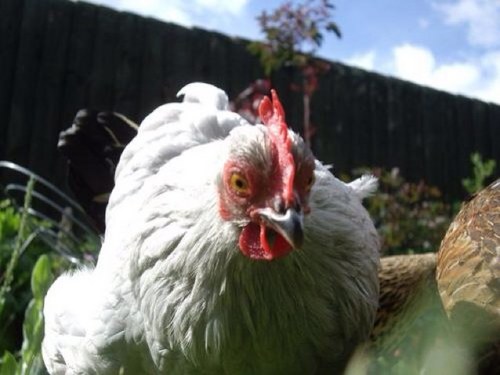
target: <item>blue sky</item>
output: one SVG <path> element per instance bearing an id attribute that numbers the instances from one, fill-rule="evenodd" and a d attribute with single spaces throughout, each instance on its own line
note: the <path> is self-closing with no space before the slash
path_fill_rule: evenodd
<path id="1" fill-rule="evenodd" d="M 500 0 L 332 0 L 336 8 L 333 19 L 341 27 L 343 38 L 338 40 L 334 35 L 328 36 L 318 54 L 323 57 L 444 90 L 500 104 Z M 250 39 L 262 39 L 256 17 L 263 10 L 273 10 L 284 0 L 85 0 L 121 10 L 126 10 L 187 26 L 196 26 Z"/>

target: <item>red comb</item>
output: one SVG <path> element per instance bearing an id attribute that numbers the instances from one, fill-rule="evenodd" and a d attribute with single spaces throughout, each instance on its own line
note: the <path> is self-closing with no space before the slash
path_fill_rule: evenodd
<path id="1" fill-rule="evenodd" d="M 292 145 L 291 140 L 288 135 L 288 127 L 285 121 L 285 114 L 281 103 L 275 90 L 271 90 L 272 101 L 268 96 L 264 97 L 259 106 L 259 114 L 262 121 L 268 128 L 271 141 L 275 146 L 277 152 L 278 162 L 278 172 L 281 176 L 283 197 L 287 205 L 291 204 L 294 198 L 293 193 L 293 184 L 295 172 L 295 165 L 291 149 Z"/>

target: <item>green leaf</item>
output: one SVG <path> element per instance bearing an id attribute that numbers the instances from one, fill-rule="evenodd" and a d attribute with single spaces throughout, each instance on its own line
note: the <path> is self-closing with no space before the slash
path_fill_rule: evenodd
<path id="1" fill-rule="evenodd" d="M 339 38 L 343 37 L 341 31 L 339 27 L 336 23 L 332 22 L 331 22 L 326 25 L 326 30 L 327 30 L 334 33 Z"/>
<path id="2" fill-rule="evenodd" d="M 10 352 L 6 351 L 3 356 L 1 360 L 0 371 L 0 375 L 12 375 L 16 374 L 18 366 L 15 358 Z"/>
<path id="3" fill-rule="evenodd" d="M 31 300 L 25 312 L 25 316 L 23 326 L 23 338 L 24 336 L 23 345 L 23 350 L 26 350 L 32 343 L 32 338 L 36 330 L 36 327 L 40 318 L 38 308 L 37 310 L 37 305 L 35 300 Z"/>
<path id="4" fill-rule="evenodd" d="M 2 314 L 5 306 L 6 300 L 4 296 L 0 296 L 0 317 Z"/>
<path id="5" fill-rule="evenodd" d="M 479 153 L 475 152 L 470 155 L 470 160 L 473 167 L 472 176 L 468 178 L 462 180 L 462 184 L 466 191 L 471 195 L 476 193 L 484 188 L 486 180 L 493 175 L 496 165 L 495 160 L 483 160 Z"/>
<path id="6" fill-rule="evenodd" d="M 21 353 L 22 374 L 32 374 L 32 366 L 35 364 L 41 349 L 41 344 L 43 337 L 43 316 L 42 311 L 44 302 L 36 300 L 32 300 L 26 309 L 25 318 L 23 326 L 23 343 Z"/>
<path id="7" fill-rule="evenodd" d="M 318 47 L 321 46 L 321 45 L 323 41 L 323 35 L 320 33 L 319 32 L 312 34 L 311 37 L 314 42 Z"/>
<path id="8" fill-rule="evenodd" d="M 31 286 L 34 298 L 38 300 L 43 299 L 45 295 L 53 280 L 53 275 L 51 270 L 51 266 L 49 258 L 47 255 L 42 255 L 38 260 L 35 265 L 32 274 L 31 282 Z"/>
<path id="9" fill-rule="evenodd" d="M 23 367 L 20 372 L 20 375 L 42 375 L 47 373 L 47 370 L 46 370 L 39 350 L 35 355 L 31 358 L 29 363 L 23 363 Z"/>

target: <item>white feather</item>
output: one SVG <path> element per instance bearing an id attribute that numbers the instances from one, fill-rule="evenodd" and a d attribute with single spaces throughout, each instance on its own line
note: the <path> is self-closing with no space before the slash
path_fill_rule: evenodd
<path id="1" fill-rule="evenodd" d="M 378 188 L 378 180 L 375 176 L 371 175 L 362 175 L 361 177 L 349 183 L 348 186 L 352 188 L 360 200 L 361 200 L 374 194 Z"/>
<path id="2" fill-rule="evenodd" d="M 228 110 L 228 98 L 226 93 L 222 90 L 214 86 L 204 83 L 198 82 L 188 84 L 184 87 L 178 92 L 177 97 L 184 96 L 183 101 L 186 102 L 196 103 L 204 105 L 220 110 Z"/>

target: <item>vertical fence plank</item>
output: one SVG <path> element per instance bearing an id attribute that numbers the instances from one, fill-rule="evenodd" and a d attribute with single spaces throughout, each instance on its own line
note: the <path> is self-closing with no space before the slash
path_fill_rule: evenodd
<path id="1" fill-rule="evenodd" d="M 427 100 L 427 106 L 426 111 L 429 115 L 428 120 L 425 124 L 425 146 L 424 150 L 425 166 L 425 181 L 433 185 L 442 186 L 443 181 L 447 179 L 447 171 L 444 160 L 445 144 L 442 142 L 444 138 L 442 133 L 443 129 L 443 123 L 445 120 L 445 104 L 442 92 L 426 89 L 425 96 Z"/>
<path id="2" fill-rule="evenodd" d="M 220 87 L 228 87 L 228 76 L 227 72 L 231 63 L 230 57 L 226 44 L 227 36 L 216 33 L 210 33 L 208 38 L 209 46 L 209 69 L 211 80 L 214 84 Z"/>
<path id="3" fill-rule="evenodd" d="M 404 84 L 397 80 L 391 78 L 388 82 L 388 110 L 389 116 L 387 125 L 388 163 L 385 167 L 399 167 L 404 175 L 407 169 L 408 164 L 407 160 L 408 156 L 405 141 L 405 130 L 403 120 L 403 113 L 405 109 L 401 101 L 402 93 L 404 89 Z"/>
<path id="4" fill-rule="evenodd" d="M 487 114 L 488 106 L 478 100 L 473 100 L 472 109 L 472 119 L 474 126 L 473 128 L 474 132 L 474 149 L 481 152 L 482 156 L 486 158 L 489 158 L 491 154 L 491 140 L 488 133 L 488 121 Z M 500 142 L 500 139 L 497 141 Z"/>
<path id="5" fill-rule="evenodd" d="M 22 22 L 24 4 L 24 0 L 17 1 L 0 1 L 0 118 L 3 124 L 0 127 L 0 160 L 6 158 L 5 154 L 7 145 L 7 125 L 9 122 L 11 106 L 11 101 L 14 89 L 14 81 L 19 45 L 20 29 Z"/>
<path id="6" fill-rule="evenodd" d="M 89 105 L 89 96 L 95 37 L 98 7 L 84 2 L 77 2 L 72 4 L 74 11 L 73 21 L 69 32 L 68 53 L 66 64 L 66 70 L 64 86 L 64 92 L 63 107 L 61 108 L 62 116 L 62 123 L 64 127 L 69 127 L 77 111 Z"/>
<path id="7" fill-rule="evenodd" d="M 500 175 L 500 106 L 491 104 L 488 104 L 488 134 L 491 140 L 491 153 L 490 157 L 497 162 L 495 173 L 497 177 Z"/>
<path id="8" fill-rule="evenodd" d="M 325 147 L 325 150 L 331 150 L 331 155 L 324 155 L 324 161 L 333 164 L 335 173 L 338 174 L 342 172 L 349 172 L 352 166 L 350 148 L 351 143 L 352 123 L 351 115 L 352 103 L 350 96 L 350 91 L 348 75 L 348 67 L 341 65 L 336 65 L 331 70 L 332 78 L 332 93 L 333 111 L 332 122 L 328 125 L 332 128 L 329 133 L 331 138 L 323 140 L 326 142 L 331 142 L 331 145 Z"/>
<path id="9" fill-rule="evenodd" d="M 143 67 L 142 50 L 146 20 L 139 16 L 129 13 L 122 13 L 120 18 L 118 31 L 116 36 L 115 57 L 114 100 L 114 110 L 127 116 L 135 121 L 141 121 L 140 108 L 141 104 L 138 96 L 141 90 L 141 74 L 143 69 L 147 69 L 147 66 Z"/>
<path id="10" fill-rule="evenodd" d="M 152 19 L 148 19 L 145 26 L 145 31 L 143 43 L 142 66 L 140 98 L 141 107 L 140 112 L 141 120 L 155 108 L 164 102 L 162 101 L 163 83 L 163 59 L 162 42 L 164 29 L 162 22 Z"/>
<path id="11" fill-rule="evenodd" d="M 118 19 L 121 15 L 120 13 L 104 7 L 99 7 L 97 16 L 96 25 L 97 31 L 93 53 L 92 70 L 90 78 L 89 93 L 89 105 L 94 108 L 99 109 L 108 109 L 113 108 L 114 102 L 114 92 L 115 76 L 116 56 L 115 52 L 118 26 Z"/>
<path id="12" fill-rule="evenodd" d="M 439 92 L 441 101 L 441 117 L 438 121 L 437 128 L 438 126 L 439 143 L 434 151 L 435 151 L 435 157 L 440 159 L 444 173 L 439 174 L 441 179 L 437 181 L 436 185 L 440 187 L 445 186 L 450 186 L 450 190 L 459 188 L 460 184 L 460 180 L 456 178 L 456 165 L 453 160 L 455 160 L 457 156 L 453 155 L 455 148 L 451 146 L 451 140 L 450 123 L 454 120 L 453 107 L 454 97 L 444 92 Z M 443 153 L 438 150 L 445 150 L 446 156 L 443 158 Z M 448 192 L 443 192 L 448 195 Z"/>
<path id="13" fill-rule="evenodd" d="M 457 156 L 456 162 L 459 166 L 458 171 L 458 175 L 454 178 L 460 179 L 470 175 L 471 170 L 470 155 L 474 150 L 474 133 L 472 101 L 462 96 L 456 98 L 454 103 L 457 115 L 456 122 L 457 126 L 456 128 L 457 132 L 453 136 L 455 139 L 460 150 L 460 152 Z"/>
<path id="14" fill-rule="evenodd" d="M 257 79 L 264 78 L 264 73 L 257 58 L 249 54 L 247 47 L 249 42 L 241 39 L 233 39 L 225 38 L 225 44 L 227 49 L 226 58 L 228 62 L 227 69 L 225 73 L 227 77 L 227 90 L 231 98 L 234 98 L 241 92 Z"/>
<path id="15" fill-rule="evenodd" d="M 428 168 L 431 168 L 433 164 L 430 158 L 429 147 L 434 143 L 433 130 L 433 126 L 434 116 L 433 112 L 435 103 L 434 102 L 434 96 L 429 94 L 427 87 L 422 94 L 422 128 L 422 136 L 423 140 L 422 144 L 422 148 L 420 156 L 423 161 L 423 170 L 421 175 L 421 179 L 428 182 L 429 175 Z"/>
<path id="16" fill-rule="evenodd" d="M 332 110 L 331 106 L 332 90 L 332 86 L 331 82 L 332 76 L 329 69 L 321 74 L 317 89 L 313 94 L 311 102 L 311 124 L 312 128 L 311 147 L 317 158 L 321 160 L 325 154 L 325 149 L 323 140 L 330 132 L 328 131 L 332 121 L 331 114 Z M 319 123 L 325 126 L 318 126 Z"/>
<path id="17" fill-rule="evenodd" d="M 31 137 L 30 166 L 35 172 L 45 176 L 53 175 L 56 171 L 56 153 L 46 153 L 45 157 L 41 157 L 47 148 L 56 149 L 60 127 L 61 110 L 63 98 L 64 80 L 70 27 L 72 22 L 73 7 L 65 0 L 51 0 L 47 2 L 49 6 L 46 15 L 47 19 L 44 38 L 43 51 L 39 61 L 40 69 L 36 86 L 36 93 L 37 99 L 33 107 L 33 116 L 36 120 L 31 122 L 32 132 Z"/>
<path id="18" fill-rule="evenodd" d="M 403 148 L 399 152 L 404 153 L 406 162 L 405 168 L 402 172 L 404 177 L 410 180 L 417 181 L 421 178 L 425 171 L 426 160 L 422 156 L 424 152 L 424 138 L 422 122 L 422 95 L 428 91 L 421 87 L 413 84 L 405 84 L 402 88 L 400 100 L 401 104 L 401 120 L 403 129 L 402 136 L 400 141 Z"/>
<path id="19" fill-rule="evenodd" d="M 193 68 L 191 56 L 192 43 L 195 36 L 194 32 L 190 30 L 173 24 L 167 23 L 165 26 L 165 37 L 163 41 L 163 57 L 164 65 L 163 74 L 164 78 L 163 85 L 163 100 L 166 102 L 176 100 L 176 94 L 178 90 L 186 84 L 200 78 L 193 75 Z M 197 58 L 202 59 L 201 55 Z"/>
<path id="20" fill-rule="evenodd" d="M 349 79 L 351 88 L 350 91 L 352 100 L 350 105 L 352 113 L 352 122 L 350 125 L 352 132 L 350 151 L 352 153 L 351 166 L 367 166 L 371 158 L 372 150 L 372 142 L 371 144 L 372 133 L 369 102 L 369 89 L 368 76 L 362 71 L 358 69 L 350 69 L 350 77 Z"/>
<path id="21" fill-rule="evenodd" d="M 194 81 L 200 81 L 204 80 L 208 83 L 215 83 L 210 67 L 210 61 L 208 57 L 210 56 L 210 33 L 202 29 L 194 27 L 192 30 L 193 36 L 190 45 L 184 46 L 185 52 L 188 54 L 192 71 L 192 76 Z"/>
<path id="22" fill-rule="evenodd" d="M 335 147 L 333 147 L 334 139 L 334 128 L 333 124 L 334 120 L 334 111 L 335 111 L 333 99 L 334 92 L 333 75 L 331 71 L 331 65 L 326 72 L 322 73 L 319 77 L 319 84 L 316 92 L 314 92 L 311 102 L 311 124 L 313 128 L 313 132 L 311 142 L 312 148 L 316 156 L 321 160 L 325 161 L 328 156 L 334 160 L 333 154 Z"/>
<path id="23" fill-rule="evenodd" d="M 372 137 L 371 141 L 372 151 L 370 166 L 383 166 L 388 165 L 388 139 L 387 135 L 388 129 L 387 125 L 389 120 L 388 113 L 388 93 L 387 78 L 373 74 L 370 81 L 370 91 L 369 95 L 370 113 L 372 132 Z"/>
<path id="24" fill-rule="evenodd" d="M 441 174 L 441 181 L 437 183 L 439 187 L 446 186 L 448 188 L 441 190 L 447 199 L 451 199 L 453 196 L 458 197 L 462 193 L 461 184 L 461 179 L 456 177 L 458 174 L 458 166 L 455 161 L 458 157 L 460 151 L 453 136 L 454 123 L 456 120 L 456 112 L 453 105 L 456 97 L 440 92 L 440 95 L 442 99 L 442 108 L 443 116 L 440 124 L 440 135 L 441 139 L 438 146 L 436 156 L 442 160 L 442 166 L 445 172 Z M 444 152 L 439 153 L 439 149 L 444 150 Z M 444 153 L 446 156 L 442 157 Z"/>
<path id="25" fill-rule="evenodd" d="M 30 145 L 32 130 L 32 122 L 36 120 L 33 115 L 33 109 L 37 102 L 36 91 L 36 85 L 40 68 L 40 58 L 43 52 L 43 42 L 48 3 L 47 1 L 27 0 L 24 3 L 22 24 L 20 29 L 19 44 L 16 61 L 17 66 L 14 75 L 14 89 L 12 95 L 9 120 L 6 135 L 8 142 L 6 148 L 6 157 L 23 165 L 29 165 Z"/>

